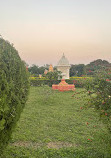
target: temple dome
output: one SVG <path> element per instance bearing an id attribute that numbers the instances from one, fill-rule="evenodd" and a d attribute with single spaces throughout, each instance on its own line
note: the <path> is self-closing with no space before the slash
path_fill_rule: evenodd
<path id="1" fill-rule="evenodd" d="M 64 53 L 63 55 L 59 61 L 57 65 L 58 66 L 69 66 L 70 65 L 68 60 L 65 56 Z"/>

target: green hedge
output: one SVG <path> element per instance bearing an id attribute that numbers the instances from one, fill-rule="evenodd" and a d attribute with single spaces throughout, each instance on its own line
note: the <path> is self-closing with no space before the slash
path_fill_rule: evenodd
<path id="1" fill-rule="evenodd" d="M 27 74 L 26 68 L 24 64 L 21 60 L 18 54 L 18 53 L 12 45 L 8 42 L 0 38 L 0 154 L 3 150 L 3 149 L 7 144 L 11 136 L 11 134 L 16 124 L 19 119 L 21 113 L 24 107 L 27 98 L 29 87 L 28 72 Z"/>
<path id="2" fill-rule="evenodd" d="M 47 85 L 51 87 L 53 83 L 54 84 L 59 84 L 61 80 L 53 80 L 39 79 L 30 79 L 30 82 L 31 86 L 38 86 Z M 88 80 L 90 79 L 88 78 L 89 79 L 85 78 L 80 79 L 82 78 L 78 79 L 66 79 L 65 81 L 69 84 L 74 84 L 76 88 L 78 87 L 79 88 L 83 88 L 85 83 L 86 83 L 87 79 Z"/>
<path id="3" fill-rule="evenodd" d="M 40 80 L 42 79 L 37 79 L 35 80 L 31 79 L 30 82 L 31 86 L 38 86 L 47 85 L 51 87 L 53 83 L 54 84 L 59 84 L 60 81 L 58 80 L 49 80 L 47 79 L 43 80 L 45 79 Z"/>

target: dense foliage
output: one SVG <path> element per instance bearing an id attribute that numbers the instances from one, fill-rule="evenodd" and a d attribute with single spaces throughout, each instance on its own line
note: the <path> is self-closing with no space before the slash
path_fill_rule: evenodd
<path id="1" fill-rule="evenodd" d="M 58 78 L 50 78 L 52 79 L 43 77 L 42 78 L 34 77 L 30 77 L 30 82 L 31 86 L 36 86 L 49 85 L 51 88 L 52 84 L 58 84 L 62 81 L 57 79 Z M 69 84 L 74 84 L 77 89 L 77 87 L 80 88 L 85 87 L 83 86 L 87 83 L 85 82 L 89 82 L 89 79 L 91 81 L 94 79 L 91 77 L 70 77 L 70 79 L 66 79 L 65 81 Z"/>
<path id="2" fill-rule="evenodd" d="M 94 76 L 96 72 L 97 72 L 104 69 L 105 68 L 111 67 L 111 63 L 109 63 L 109 62 L 105 60 L 98 59 L 94 61 L 89 63 L 89 64 L 86 65 L 82 64 L 76 64 L 78 65 L 71 64 L 70 73 L 70 77 L 75 76 L 76 76 L 80 77 L 84 75 L 87 76 L 85 75 L 90 76 Z M 49 69 L 49 65 L 47 64 L 43 66 L 41 66 L 33 65 L 29 67 L 29 71 L 32 76 L 39 76 L 39 74 L 42 74 L 43 77 L 44 75 L 45 68 L 47 70 Z M 57 70 L 56 66 L 55 68 L 54 66 L 54 70 Z"/>
<path id="3" fill-rule="evenodd" d="M 71 77 L 74 76 L 79 76 L 79 77 L 86 74 L 85 67 L 85 65 L 83 64 L 80 64 L 76 65 L 71 65 L 70 71 L 70 75 Z"/>
<path id="4" fill-rule="evenodd" d="M 61 72 L 59 71 L 55 71 L 53 72 L 48 72 L 45 76 L 46 79 L 53 80 L 57 80 L 62 78 Z"/>
<path id="5" fill-rule="evenodd" d="M 0 39 L 0 153 L 1 153 L 4 147 L 8 142 L 10 138 L 12 132 L 17 122 L 24 107 L 27 97 L 29 87 L 28 74 L 25 67 L 24 62 L 22 62 L 18 54 L 18 53 L 12 45 L 8 42 L 2 39 Z"/>
<path id="6" fill-rule="evenodd" d="M 28 70 L 32 76 L 38 77 L 40 73 L 43 77 L 44 75 L 45 70 L 48 70 L 50 65 L 47 64 L 43 66 L 38 66 L 34 64 L 28 68 Z M 56 70 L 57 70 L 55 66 L 53 69 Z"/>
<path id="7" fill-rule="evenodd" d="M 36 65 L 32 65 L 32 66 L 28 68 L 29 72 L 34 76 L 39 76 L 39 74 L 44 74 L 45 69 L 47 69 L 47 67 L 43 66 L 40 67 Z"/>
<path id="8" fill-rule="evenodd" d="M 105 68 L 107 68 L 111 67 L 111 63 L 109 63 L 109 62 L 105 60 L 98 59 L 96 60 L 92 62 L 91 62 L 85 66 L 87 76 L 88 75 L 93 75 L 94 77 L 95 73 L 98 73 L 98 71 L 104 71 Z"/>
<path id="9" fill-rule="evenodd" d="M 99 113 L 100 117 L 105 124 L 111 133 L 111 71 L 110 69 L 106 69 L 103 71 L 97 73 L 99 74 L 96 74 L 96 76 L 92 82 L 87 83 L 86 88 L 87 89 L 90 96 L 90 105 L 94 107 L 97 111 Z"/>

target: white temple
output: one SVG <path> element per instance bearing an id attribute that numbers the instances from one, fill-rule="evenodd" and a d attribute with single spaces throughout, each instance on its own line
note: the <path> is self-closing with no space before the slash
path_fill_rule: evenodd
<path id="1" fill-rule="evenodd" d="M 69 75 L 70 65 L 68 60 L 65 56 L 64 53 L 61 59 L 60 59 L 57 65 L 57 70 L 62 72 L 62 79 L 69 79 Z"/>

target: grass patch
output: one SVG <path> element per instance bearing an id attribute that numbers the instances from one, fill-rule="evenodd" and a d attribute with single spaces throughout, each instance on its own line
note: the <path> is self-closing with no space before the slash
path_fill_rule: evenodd
<path id="1" fill-rule="evenodd" d="M 31 87 L 30 94 L 28 101 L 19 121 L 15 131 L 13 134 L 12 139 L 10 143 L 4 153 L 3 158 L 88 158 L 111 158 L 110 151 L 110 147 L 109 142 L 110 136 L 107 130 L 99 119 L 98 115 L 95 112 L 93 108 L 88 109 L 84 108 L 84 104 L 88 104 L 87 103 L 83 96 L 86 94 L 81 93 L 75 97 L 73 97 L 74 92 L 64 92 L 52 91 L 50 87 L 45 86 L 43 87 Z M 84 90 L 82 89 L 76 89 L 77 94 L 78 93 Z"/>

